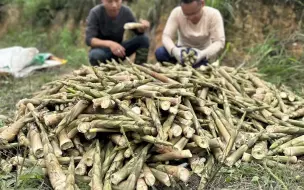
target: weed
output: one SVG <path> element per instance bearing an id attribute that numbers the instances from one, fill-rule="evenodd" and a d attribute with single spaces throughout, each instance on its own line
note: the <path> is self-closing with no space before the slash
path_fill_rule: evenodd
<path id="1" fill-rule="evenodd" d="M 225 168 L 227 167 L 221 169 L 216 178 L 210 185 L 211 189 L 219 189 L 223 188 L 228 189 L 241 189 L 245 190 L 260 189 L 282 189 L 281 184 L 276 181 L 269 173 L 265 168 L 258 164 L 254 163 L 242 163 L 241 167 Z M 282 180 L 289 189 L 303 189 L 304 185 L 304 182 L 299 180 L 298 176 L 304 176 L 304 171 L 303 167 L 299 164 L 294 166 L 286 166 L 286 168 L 281 168 L 277 167 L 270 169 L 276 176 Z"/>
<path id="2" fill-rule="evenodd" d="M 248 53 L 251 58 L 247 66 L 252 67 L 259 67 L 259 72 L 265 74 L 264 79 L 274 84 L 279 85 L 284 84 L 284 85 L 292 87 L 294 91 L 300 90 L 303 86 L 304 78 L 302 77 L 304 73 L 303 64 L 304 60 L 304 56 L 297 59 L 289 53 L 285 45 L 289 42 L 283 41 L 279 41 L 272 35 L 270 35 L 263 44 L 259 44 L 252 48 L 248 49 Z"/>

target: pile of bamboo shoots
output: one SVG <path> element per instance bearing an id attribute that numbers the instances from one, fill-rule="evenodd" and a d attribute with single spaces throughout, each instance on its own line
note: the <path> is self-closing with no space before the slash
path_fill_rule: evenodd
<path id="1" fill-rule="evenodd" d="M 37 166 L 43 168 L 54 190 L 78 189 L 77 181 L 87 182 L 95 190 L 123 189 L 128 190 L 136 189 L 143 190 L 160 183 L 166 186 L 176 188 L 180 182 L 187 183 L 191 174 L 197 174 L 202 178 L 198 189 L 203 189 L 212 175 L 216 162 L 231 166 L 243 162 L 253 161 L 271 166 L 283 167 L 288 163 L 293 164 L 298 162 L 297 157 L 304 154 L 304 100 L 283 86 L 279 89 L 261 79 L 254 69 L 209 66 L 196 70 L 189 66 L 174 65 L 169 63 L 135 65 L 128 59 L 124 63 L 110 62 L 99 67 L 84 66 L 59 80 L 48 83 L 32 99 L 23 99 L 17 103 L 17 109 L 13 123 L 0 129 L 1 151 L 11 151 L 15 156 L 1 156 L 1 170 L 8 173 L 16 169 Z M 16 148 L 24 150 L 22 156 L 17 154 Z"/>

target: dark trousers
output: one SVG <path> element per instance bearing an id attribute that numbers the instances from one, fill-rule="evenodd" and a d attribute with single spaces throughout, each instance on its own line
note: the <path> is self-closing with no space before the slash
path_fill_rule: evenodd
<path id="1" fill-rule="evenodd" d="M 125 48 L 126 56 L 129 56 L 136 52 L 136 59 L 135 63 L 143 63 L 147 61 L 149 44 L 149 40 L 147 36 L 143 35 L 139 35 L 127 41 L 122 42 L 121 45 Z M 106 60 L 111 60 L 112 58 L 118 61 L 118 57 L 116 56 L 111 52 L 110 48 L 92 48 L 90 51 L 89 56 L 89 60 L 92 66 L 96 66 L 99 65 L 99 62 L 104 63 L 106 63 Z"/>
<path id="2" fill-rule="evenodd" d="M 163 46 L 159 48 L 158 48 L 155 53 L 156 58 L 158 62 L 166 62 L 175 63 L 177 62 L 176 58 L 170 55 L 164 46 Z M 207 59 L 204 59 L 202 60 L 198 63 L 193 65 L 193 68 L 197 68 L 203 65 L 207 67 L 208 61 Z"/>

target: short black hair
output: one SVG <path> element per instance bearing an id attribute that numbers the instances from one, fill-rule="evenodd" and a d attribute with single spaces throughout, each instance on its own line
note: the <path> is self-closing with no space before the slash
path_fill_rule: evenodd
<path id="1" fill-rule="evenodd" d="M 202 0 L 181 0 L 181 3 L 189 4 L 190 3 L 195 2 L 193 1 L 199 2 Z"/>

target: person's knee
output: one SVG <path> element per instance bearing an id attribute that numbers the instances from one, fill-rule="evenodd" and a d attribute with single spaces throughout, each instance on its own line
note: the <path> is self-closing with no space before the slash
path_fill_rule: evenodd
<path id="1" fill-rule="evenodd" d="M 89 58 L 91 65 L 95 66 L 100 64 L 99 63 L 99 62 L 103 62 L 105 60 L 106 56 L 104 51 L 100 49 L 92 49 L 89 54 Z"/>
<path id="2" fill-rule="evenodd" d="M 149 48 L 150 44 L 149 39 L 146 35 L 139 35 L 136 37 L 139 44 L 140 44 L 140 48 Z"/>
<path id="3" fill-rule="evenodd" d="M 158 48 L 155 52 L 155 56 L 157 60 L 157 61 L 161 62 L 165 61 L 169 61 L 167 60 L 169 59 L 167 54 L 168 54 L 165 48 L 163 47 Z"/>

